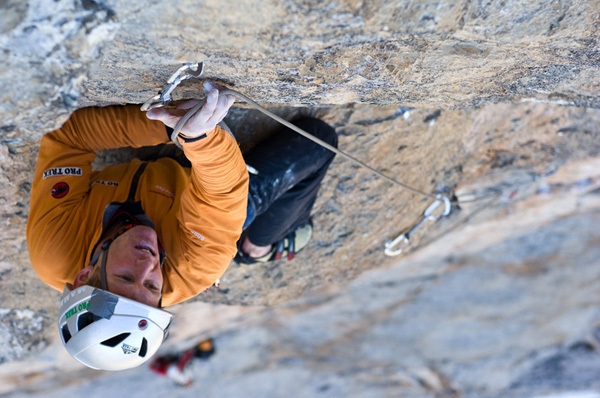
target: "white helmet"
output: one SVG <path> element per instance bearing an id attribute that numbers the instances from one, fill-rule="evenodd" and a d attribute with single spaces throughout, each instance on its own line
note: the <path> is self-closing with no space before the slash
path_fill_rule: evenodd
<path id="1" fill-rule="evenodd" d="M 90 368 L 113 371 L 127 369 L 141 365 L 153 356 L 166 338 L 173 315 L 168 312 L 120 296 L 101 289 L 86 285 L 73 289 L 69 284 L 65 286 L 60 302 L 58 327 L 63 344 L 72 357 Z"/>

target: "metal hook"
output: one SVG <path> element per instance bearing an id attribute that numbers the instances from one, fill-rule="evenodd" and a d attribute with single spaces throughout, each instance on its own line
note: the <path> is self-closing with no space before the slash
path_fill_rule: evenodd
<path id="1" fill-rule="evenodd" d="M 435 221 L 440 218 L 449 214 L 451 210 L 451 203 L 449 199 L 445 196 L 441 195 L 437 195 L 437 200 L 433 203 L 424 211 L 423 215 L 430 220 Z M 435 216 L 432 214 L 434 210 L 438 208 L 443 202 L 444 206 L 444 210 L 441 215 Z"/>
<path id="2" fill-rule="evenodd" d="M 150 99 L 141 106 L 141 111 L 147 111 L 151 109 L 161 107 L 167 105 L 171 100 L 171 94 L 178 85 L 183 81 L 192 77 L 197 78 L 203 74 L 204 70 L 204 66 L 203 61 L 199 63 L 187 63 L 182 66 L 173 74 L 170 77 L 167 81 L 167 86 L 155 96 Z"/>
<path id="3" fill-rule="evenodd" d="M 391 256 L 395 256 L 401 254 L 404 249 L 410 244 L 409 239 L 406 234 L 402 234 L 392 241 L 388 240 L 385 244 L 385 249 L 384 251 L 386 255 Z"/>
<path id="4" fill-rule="evenodd" d="M 392 241 L 386 241 L 385 246 L 384 253 L 389 256 L 396 256 L 402 253 L 402 252 L 410 243 L 410 237 L 423 225 L 425 221 L 430 220 L 435 222 L 440 218 L 449 214 L 451 210 L 451 201 L 445 196 L 437 195 L 437 199 L 424 211 L 423 216 L 420 221 L 413 226 L 408 232 L 400 235 Z M 444 204 L 444 209 L 442 213 L 434 216 L 433 211 L 437 209 L 441 204 Z"/>

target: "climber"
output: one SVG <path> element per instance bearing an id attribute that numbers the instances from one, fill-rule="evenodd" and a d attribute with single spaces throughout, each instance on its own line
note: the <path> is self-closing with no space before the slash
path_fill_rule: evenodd
<path id="1" fill-rule="evenodd" d="M 92 169 L 95 151 L 128 146 L 139 147 L 168 143 L 171 131 L 183 113 L 198 101 L 188 101 L 173 109 L 159 108 L 144 113 L 132 105 L 80 109 L 59 129 L 42 137 L 31 195 L 31 205 L 27 228 L 27 241 L 32 266 L 42 281 L 58 290 L 63 290 L 59 311 L 59 330 L 63 343 L 70 354 L 88 367 L 110 370 L 126 369 L 143 363 L 155 353 L 168 331 L 172 315 L 160 308 L 184 301 L 207 289 L 224 273 L 232 258 L 243 264 L 275 260 L 285 254 L 290 258 L 307 244 L 312 232 L 310 213 L 321 181 L 333 157 L 332 153 L 286 129 L 251 150 L 244 159 L 234 139 L 218 126 L 233 103 L 234 97 L 219 94 L 219 88 L 206 81 L 207 103 L 182 129 L 178 138 L 191 167 L 184 167 L 170 157 L 147 162 L 137 159 L 97 171 Z M 308 118 L 298 121 L 303 128 L 335 145 L 337 140 L 334 130 L 320 120 Z M 249 177 L 244 160 L 259 172 Z"/>

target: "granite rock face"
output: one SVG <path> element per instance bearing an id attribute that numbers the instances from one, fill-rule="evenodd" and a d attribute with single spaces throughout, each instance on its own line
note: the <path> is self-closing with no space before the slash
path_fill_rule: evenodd
<path id="1" fill-rule="evenodd" d="M 599 2 L 589 1 L 308 1 L 191 2 L 63 0 L 0 1 L 1 101 L 0 149 L 1 185 L 0 324 L 4 343 L 0 349 L 0 392 L 58 389 L 79 388 L 77 380 L 101 375 L 82 370 L 61 351 L 54 328 L 58 294 L 39 282 L 29 263 L 24 232 L 40 135 L 60 125 L 78 106 L 144 102 L 164 86 L 167 77 L 186 61 L 205 61 L 207 77 L 235 87 L 289 120 L 300 115 L 319 116 L 337 129 L 340 149 L 405 184 L 428 193 L 445 193 L 457 201 L 449 216 L 422 226 L 403 255 L 392 259 L 382 253 L 385 241 L 409 230 L 432 201 L 409 192 L 338 156 L 324 181 L 314 212 L 315 234 L 309 246 L 292 261 L 246 266 L 232 264 L 216 288 L 173 310 L 183 315 L 164 350 L 176 349 L 201 336 L 219 336 L 220 354 L 213 367 L 196 372 L 205 395 L 253 393 L 262 396 L 280 396 L 291 387 L 308 396 L 384 396 L 400 392 L 404 396 L 521 396 L 600 387 L 590 372 L 598 368 L 600 267 L 597 231 L 600 181 Z M 238 102 L 226 119 L 244 151 L 275 132 L 278 125 Z M 116 387 L 138 394 L 170 389 L 139 368 L 135 384 L 128 373 L 99 381 L 98 391 Z M 99 152 L 97 167 L 148 154 L 156 149 Z M 176 98 L 198 97 L 201 82 L 189 80 L 175 92 Z M 210 317 L 195 308 L 201 305 L 214 306 Z"/>
<path id="2" fill-rule="evenodd" d="M 5 60 L 0 75 L 3 90 L 1 130 L 5 139 L 15 137 L 17 131 L 35 135 L 54 128 L 76 107 L 88 103 L 145 102 L 182 62 L 206 61 L 207 76 L 229 83 L 260 102 L 272 105 L 326 105 L 351 103 L 398 104 L 423 108 L 468 108 L 493 102 L 535 100 L 599 108 L 597 93 L 599 86 L 598 20 L 600 11 L 596 1 L 547 0 L 529 1 L 412 1 L 400 3 L 386 0 L 365 1 L 245 1 L 235 5 L 217 1 L 157 2 L 153 1 L 39 0 L 26 1 L 6 0 L 1 3 L 0 46 Z M 181 95 L 196 96 L 200 85 L 191 84 Z"/>
<path id="3" fill-rule="evenodd" d="M 113 22 L 114 12 L 108 7 L 92 0 L 72 1 L 31 1 L 5 0 L 0 3 L 0 47 L 3 59 L 0 77 L 2 96 L 0 111 L 2 118 L 1 134 L 3 140 L 27 139 L 30 134 L 43 132 L 63 122 L 65 118 L 74 108 L 83 90 L 82 84 L 92 72 L 100 46 L 112 37 L 118 25 Z"/>

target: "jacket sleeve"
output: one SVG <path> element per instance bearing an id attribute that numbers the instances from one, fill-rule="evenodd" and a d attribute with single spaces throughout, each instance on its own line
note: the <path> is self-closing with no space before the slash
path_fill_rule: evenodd
<path id="1" fill-rule="evenodd" d="M 207 138 L 192 143 L 182 143 L 185 154 L 192 164 L 191 176 L 188 187 L 182 193 L 177 214 L 179 233 L 179 255 L 184 257 L 170 261 L 168 252 L 165 272 L 167 276 L 163 290 L 163 305 L 170 305 L 180 302 L 201 292 L 212 285 L 225 271 L 236 253 L 236 243 L 240 236 L 246 213 L 248 186 L 248 173 L 240 150 L 235 140 L 225 131 L 216 126 L 215 131 Z"/>
<path id="2" fill-rule="evenodd" d="M 59 129 L 43 136 L 41 142 L 32 187 L 30 209 L 27 226 L 27 239 L 30 258 L 33 267 L 42 281 L 57 289 L 61 290 L 65 282 L 71 282 L 76 274 L 86 263 L 87 251 L 94 228 L 90 228 L 89 222 L 94 222 L 93 215 L 85 214 L 84 206 L 93 176 L 91 164 L 95 157 L 96 150 L 130 146 L 154 145 L 168 141 L 164 125 L 160 122 L 148 120 L 137 106 L 127 105 L 102 108 L 86 108 L 75 111 L 69 120 Z"/>
<path id="3" fill-rule="evenodd" d="M 58 130 L 50 134 L 70 148 L 78 149 L 88 152 L 94 152 L 98 150 L 126 147 L 138 147 L 158 145 L 169 141 L 165 126 L 162 122 L 149 120 L 144 112 L 140 111 L 138 105 L 126 105 L 122 106 L 96 107 L 83 108 L 74 112 L 70 119 Z"/>

